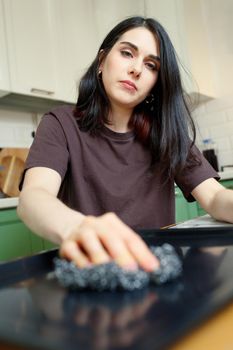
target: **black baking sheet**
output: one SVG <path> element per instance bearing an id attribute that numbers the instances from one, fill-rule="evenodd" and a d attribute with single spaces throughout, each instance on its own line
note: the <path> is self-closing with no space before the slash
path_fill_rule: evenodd
<path id="1" fill-rule="evenodd" d="M 174 245 L 182 259 L 184 271 L 182 277 L 171 283 L 159 287 L 151 286 L 140 291 L 130 292 L 71 292 L 59 286 L 53 275 L 53 259 L 57 254 L 57 249 L 44 253 L 7 263 L 0 264 L 0 341 L 17 345 L 32 349 L 86 349 L 106 350 L 129 349 L 135 350 L 140 349 L 165 349 L 181 336 L 233 299 L 233 281 L 232 277 L 233 257 L 233 228 L 210 228 L 163 230 L 145 230 L 139 232 L 148 244 L 159 245 L 167 241 Z"/>

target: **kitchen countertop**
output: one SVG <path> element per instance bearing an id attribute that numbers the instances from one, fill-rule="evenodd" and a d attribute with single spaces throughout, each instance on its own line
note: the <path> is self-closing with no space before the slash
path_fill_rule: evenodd
<path id="1" fill-rule="evenodd" d="M 212 217 L 208 214 L 201 216 L 179 223 L 174 226 L 170 227 L 175 229 L 178 228 L 193 228 L 216 227 L 233 227 L 233 224 L 220 221 L 217 220 Z"/>
<path id="2" fill-rule="evenodd" d="M 18 204 L 18 197 L 12 197 L 8 198 L 1 198 L 0 201 L 0 209 L 9 208 L 16 207 Z"/>
<path id="3" fill-rule="evenodd" d="M 219 175 L 222 181 L 223 180 L 232 179 L 233 177 L 233 171 L 228 170 L 230 171 L 219 172 Z"/>

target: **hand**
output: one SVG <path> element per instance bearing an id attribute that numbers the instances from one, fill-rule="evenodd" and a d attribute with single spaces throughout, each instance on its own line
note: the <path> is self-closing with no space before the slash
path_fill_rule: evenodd
<path id="1" fill-rule="evenodd" d="M 159 262 L 150 251 L 145 242 L 131 229 L 125 224 L 113 213 L 107 213 L 99 217 L 89 216 L 85 216 L 80 225 L 72 229 L 72 233 L 65 239 L 61 245 L 60 252 L 61 257 L 63 257 L 73 261 L 77 266 L 82 268 L 92 264 L 97 264 L 106 263 L 113 260 L 123 268 L 132 269 L 132 270 L 137 269 L 138 265 L 146 271 L 151 271 L 159 267 Z"/>

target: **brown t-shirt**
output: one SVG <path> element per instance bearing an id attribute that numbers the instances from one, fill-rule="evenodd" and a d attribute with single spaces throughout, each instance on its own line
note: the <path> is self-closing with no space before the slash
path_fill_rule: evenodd
<path id="1" fill-rule="evenodd" d="M 58 172 L 62 178 L 62 182 L 58 197 L 71 208 L 88 215 L 100 215 L 109 211 L 114 212 L 127 224 L 134 228 L 153 228 L 165 226 L 175 222 L 175 211 L 174 180 L 180 188 L 188 201 L 194 200 L 190 193 L 201 182 L 212 177 L 218 178 L 218 175 L 197 149 L 195 148 L 202 160 L 202 164 L 184 172 L 181 176 L 171 179 L 164 184 L 165 179 L 161 177 L 160 165 L 156 164 L 153 174 L 150 169 L 150 153 L 135 137 L 134 132 L 117 133 L 105 127 L 98 136 L 92 136 L 87 132 L 80 131 L 72 112 L 72 106 L 61 106 L 44 115 L 38 128 L 26 162 L 25 170 L 34 167 L 48 167 Z"/>

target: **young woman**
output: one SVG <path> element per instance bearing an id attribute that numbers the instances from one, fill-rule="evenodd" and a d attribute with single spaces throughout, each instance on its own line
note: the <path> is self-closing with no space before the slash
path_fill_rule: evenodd
<path id="1" fill-rule="evenodd" d="M 112 259 L 124 268 L 135 269 L 140 266 L 146 270 L 152 270 L 158 266 L 158 262 L 134 229 L 162 227 L 174 223 L 174 180 L 182 190 L 188 202 L 196 199 L 205 210 L 217 219 L 233 222 L 233 192 L 225 189 L 214 179 L 219 176 L 204 158 L 194 145 L 195 130 L 184 98 L 179 71 L 173 46 L 166 32 L 156 20 L 139 17 L 132 17 L 118 24 L 107 36 L 101 46 L 95 59 L 81 80 L 76 108 L 67 106 L 56 108 L 44 116 L 39 126 L 26 163 L 18 209 L 19 216 L 33 231 L 46 238 L 61 245 L 60 252 L 62 256 L 72 260 L 80 267 L 107 262 Z M 193 130 L 193 139 L 189 135 L 189 130 Z"/>

